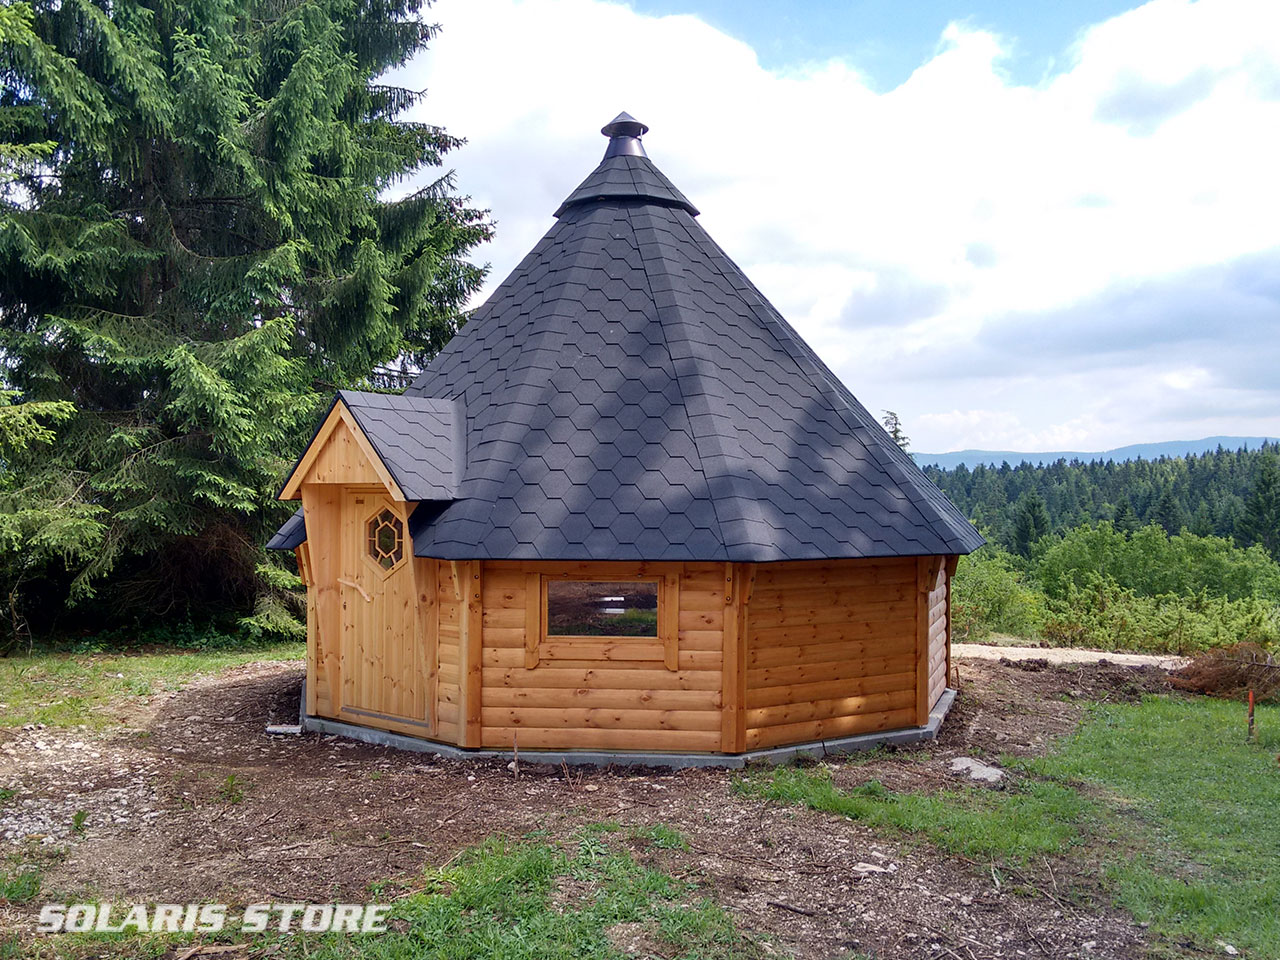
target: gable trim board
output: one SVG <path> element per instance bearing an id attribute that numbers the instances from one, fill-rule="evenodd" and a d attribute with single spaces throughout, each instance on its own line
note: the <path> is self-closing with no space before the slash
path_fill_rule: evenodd
<path id="1" fill-rule="evenodd" d="M 368 463 L 393 499 L 402 503 L 406 501 L 406 497 L 398 484 L 358 423 L 340 397 L 336 397 L 316 434 L 295 466 L 279 495 L 280 500 L 295 500 L 301 497 L 302 483 L 307 482 L 321 456 L 340 433 L 340 427 L 345 427 Z"/>

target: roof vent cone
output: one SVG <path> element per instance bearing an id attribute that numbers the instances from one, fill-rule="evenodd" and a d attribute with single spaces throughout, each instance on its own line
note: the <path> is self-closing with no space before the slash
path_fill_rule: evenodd
<path id="1" fill-rule="evenodd" d="M 618 156 L 629 156 L 648 157 L 640 139 L 649 129 L 646 125 L 636 120 L 624 111 L 601 129 L 601 133 L 610 138 L 603 160 Z"/>

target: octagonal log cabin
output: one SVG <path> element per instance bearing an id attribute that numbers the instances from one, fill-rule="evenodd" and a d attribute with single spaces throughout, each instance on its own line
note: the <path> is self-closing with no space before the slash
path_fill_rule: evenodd
<path id="1" fill-rule="evenodd" d="M 553 227 L 402 396 L 341 391 L 282 490 L 281 499 L 303 501 L 269 546 L 295 550 L 308 595 L 305 715 L 326 729 L 390 731 L 457 748 L 738 755 L 772 747 L 923 728 L 946 689 L 949 672 L 949 592 L 956 559 L 984 541 L 701 228 L 696 209 L 648 159 L 640 140 L 647 128 L 624 114 L 603 128 L 610 140 L 602 163 L 559 207 Z"/>

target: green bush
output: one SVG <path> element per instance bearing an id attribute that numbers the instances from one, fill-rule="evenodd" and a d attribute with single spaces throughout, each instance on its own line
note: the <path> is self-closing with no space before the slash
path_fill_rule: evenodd
<path id="1" fill-rule="evenodd" d="M 1043 628 L 1043 639 L 1057 645 L 1187 654 L 1244 642 L 1271 648 L 1280 647 L 1280 609 L 1271 600 L 1255 597 L 1232 599 L 1203 591 L 1189 596 L 1173 593 L 1145 597 L 1118 584 L 1114 579 L 1093 573 L 1083 587 L 1068 581 L 1065 596 L 1049 598 Z"/>
<path id="2" fill-rule="evenodd" d="M 1182 533 L 1171 537 L 1163 528 L 1152 525 L 1127 534 L 1106 521 L 1073 528 L 1060 537 L 1047 537 L 1035 546 L 1033 572 L 1049 598 L 1065 599 L 1072 587 L 1083 588 L 1095 577 L 1106 578 L 1144 598 L 1171 595 L 1190 597 L 1201 593 L 1235 600 L 1256 597 L 1280 602 L 1280 565 L 1258 546 L 1241 549 L 1227 538 Z"/>
<path id="3" fill-rule="evenodd" d="M 960 558 L 952 586 L 952 623 L 954 639 L 961 641 L 977 641 L 996 633 L 1025 637 L 1037 634 L 1044 616 L 1044 596 L 1026 582 L 1011 556 L 994 545 L 989 545 L 971 555 Z"/>

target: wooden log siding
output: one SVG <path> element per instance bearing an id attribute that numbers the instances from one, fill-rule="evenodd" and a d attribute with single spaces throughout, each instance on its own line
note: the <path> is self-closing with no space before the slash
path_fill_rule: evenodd
<path id="1" fill-rule="evenodd" d="M 422 646 L 431 731 L 417 735 L 457 745 L 496 748 L 734 752 L 916 725 L 920 690 L 917 669 L 923 641 L 929 707 L 946 687 L 949 569 L 943 558 L 788 562 L 767 564 L 546 564 L 502 561 L 455 562 L 413 557 L 413 579 L 418 597 L 416 639 Z M 601 639 L 600 655 L 571 659 L 545 655 L 541 586 L 543 576 L 587 576 L 604 580 L 632 578 L 637 570 L 674 581 L 677 605 L 665 613 L 676 622 L 675 669 L 668 668 L 665 649 L 650 659 L 608 659 L 615 641 Z M 308 559 L 309 589 L 308 711 L 320 716 L 341 716 L 342 662 L 328 636 L 340 636 L 337 595 L 323 589 L 333 578 L 324 551 L 312 551 Z M 319 514 L 337 509 L 336 485 L 304 488 L 304 500 Z M 376 717 L 356 721 L 386 727 Z"/>
<path id="2" fill-rule="evenodd" d="M 455 575 L 461 565 L 439 560 L 423 559 L 421 563 L 436 564 L 436 591 L 438 615 L 437 637 L 438 661 L 436 680 L 437 710 L 437 739 L 458 745 L 462 742 L 461 627 L 464 604 L 461 584 Z"/>
<path id="3" fill-rule="evenodd" d="M 484 564 L 481 746 L 499 748 L 535 748 L 703 751 L 720 750 L 722 639 L 725 611 L 725 564 L 643 564 L 644 575 L 674 578 L 679 588 L 663 595 L 676 598 L 675 608 L 662 611 L 676 622 L 677 640 L 669 668 L 666 653 L 660 646 L 652 659 L 607 659 L 607 651 L 618 643 L 602 637 L 599 656 L 587 656 L 589 644 L 577 643 L 573 649 L 584 651 L 581 659 L 539 656 L 528 635 L 531 629 L 543 630 L 540 593 L 531 599 L 538 613 L 531 613 L 530 592 L 538 588 L 540 574 L 586 576 L 605 581 L 635 578 L 637 565 L 601 563 L 562 565 L 493 561 Z"/>
<path id="4" fill-rule="evenodd" d="M 819 561 L 761 564 L 755 567 L 753 588 L 745 609 L 746 631 L 745 672 L 745 750 L 911 726 L 916 722 L 917 559 L 908 559 Z"/>
<path id="5" fill-rule="evenodd" d="M 942 563 L 933 579 L 927 596 L 928 618 L 928 670 L 927 677 L 928 703 L 930 710 L 946 689 L 948 677 L 950 620 L 950 566 Z"/>

